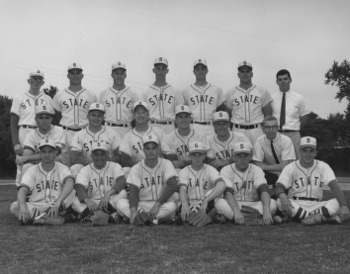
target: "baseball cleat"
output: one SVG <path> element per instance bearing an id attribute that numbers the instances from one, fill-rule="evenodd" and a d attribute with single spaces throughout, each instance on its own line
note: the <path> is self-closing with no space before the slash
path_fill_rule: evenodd
<path id="1" fill-rule="evenodd" d="M 340 216 L 339 215 L 335 215 L 335 216 L 330 217 L 326 219 L 326 222 L 329 224 L 342 224 L 342 221 Z"/>
<path id="2" fill-rule="evenodd" d="M 213 223 L 216 224 L 225 224 L 229 221 L 228 220 L 225 216 L 221 214 L 218 214 L 214 216 L 213 219 Z"/>
<path id="3" fill-rule="evenodd" d="M 310 215 L 306 218 L 300 221 L 304 225 L 317 225 L 322 223 L 322 219 L 323 219 L 321 214 L 317 213 L 317 214 Z"/>

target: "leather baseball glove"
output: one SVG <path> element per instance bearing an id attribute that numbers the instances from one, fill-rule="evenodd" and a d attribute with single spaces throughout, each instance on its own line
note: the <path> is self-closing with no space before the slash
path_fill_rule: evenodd
<path id="1" fill-rule="evenodd" d="M 149 214 L 145 212 L 141 212 L 137 214 L 134 220 L 134 225 L 139 226 L 146 225 L 150 225 L 152 222 L 152 220 Z"/>
<path id="2" fill-rule="evenodd" d="M 107 226 L 108 224 L 109 216 L 110 215 L 102 211 L 94 211 L 90 217 L 90 219 L 92 223 L 93 226 Z"/>
<path id="3" fill-rule="evenodd" d="M 190 215 L 188 220 L 189 224 L 190 224 L 197 227 L 202 227 L 208 224 L 212 223 L 212 219 L 208 214 L 199 212 L 192 212 Z"/>
<path id="4" fill-rule="evenodd" d="M 262 225 L 263 223 L 261 219 L 261 216 L 258 210 L 252 208 L 248 206 L 244 206 L 244 204 L 241 209 L 241 212 L 244 218 L 244 221 L 245 225 L 250 226 L 258 225 Z"/>

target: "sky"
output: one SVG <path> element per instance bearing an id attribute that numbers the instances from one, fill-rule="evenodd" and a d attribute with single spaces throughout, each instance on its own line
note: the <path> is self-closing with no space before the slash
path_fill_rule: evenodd
<path id="1" fill-rule="evenodd" d="M 253 83 L 268 89 L 271 94 L 277 92 L 276 72 L 284 67 L 292 73 L 292 90 L 305 96 L 307 107 L 324 119 L 331 113 L 344 112 L 347 101 L 340 103 L 335 97 L 337 90 L 336 86 L 324 85 L 325 74 L 335 61 L 340 63 L 350 56 L 349 14 L 350 1 L 344 0 L 329 1 L 323 0 L 297 0 L 293 1 L 275 0 L 126 0 L 0 0 L 0 34 L 2 38 L 0 58 L 0 94 L 11 98 L 28 90 L 27 78 L 30 72 L 40 69 L 45 73 L 45 87 L 52 85 L 62 89 L 68 86 L 67 68 L 70 63 L 80 63 L 84 70 L 83 86 L 98 94 L 103 90 L 112 85 L 111 65 L 119 61 L 125 62 L 127 69 L 127 77 L 126 84 L 141 93 L 154 82 L 153 61 L 158 57 L 166 57 L 169 62 L 169 73 L 166 81 L 180 90 L 194 82 L 193 61 L 199 57 L 207 60 L 209 71 L 207 80 L 226 91 L 239 84 L 237 76 L 237 64 L 242 61 L 250 61 L 253 65 Z"/>

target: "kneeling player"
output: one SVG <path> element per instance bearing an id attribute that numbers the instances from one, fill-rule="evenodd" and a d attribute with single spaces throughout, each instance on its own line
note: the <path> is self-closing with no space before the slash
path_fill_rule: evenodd
<path id="1" fill-rule="evenodd" d="M 131 224 L 140 225 L 144 225 L 166 221 L 173 218 L 177 207 L 175 202 L 171 201 L 173 195 L 177 189 L 177 173 L 173 165 L 169 160 L 158 157 L 159 153 L 159 141 L 156 135 L 149 134 L 142 137 L 143 147 L 143 151 L 146 158 L 135 165 L 131 169 L 127 181 L 130 186 L 130 190 L 129 199 L 123 199 L 119 201 L 117 207 L 120 214 L 129 218 Z"/>
<path id="2" fill-rule="evenodd" d="M 57 152 L 55 143 L 51 140 L 46 139 L 39 143 L 38 147 L 41 158 L 41 162 L 29 168 L 22 178 L 18 193 L 18 200 L 11 205 L 11 212 L 20 219 L 21 224 L 44 224 L 59 225 L 64 223 L 64 218 L 60 214 L 64 209 L 69 207 L 72 202 L 71 196 L 74 184 L 74 180 L 67 166 L 55 161 Z"/>
<path id="3" fill-rule="evenodd" d="M 235 163 L 224 167 L 221 171 L 222 176 L 224 177 L 227 184 L 227 188 L 225 194 L 225 199 L 218 199 L 216 202 L 216 206 L 218 213 L 222 214 L 227 218 L 234 221 L 237 224 L 244 224 L 246 221 L 241 211 L 250 212 L 252 208 L 262 216 L 262 224 L 259 219 L 256 220 L 258 224 L 271 225 L 273 222 L 272 216 L 276 213 L 277 208 L 277 204 L 275 200 L 271 200 L 268 190 L 268 186 L 265 178 L 264 173 L 260 167 L 249 163 L 252 156 L 252 148 L 249 143 L 239 142 L 234 145 L 234 157 Z M 249 218 L 249 214 L 247 214 L 246 218 Z M 260 201 L 258 196 L 262 197 Z"/>
<path id="4" fill-rule="evenodd" d="M 317 142 L 315 138 L 311 137 L 301 137 L 299 151 L 300 155 L 300 159 L 291 163 L 284 168 L 278 180 L 276 187 L 276 195 L 279 197 L 278 202 L 279 209 L 284 211 L 290 216 L 300 221 L 306 225 L 311 225 L 320 224 L 323 222 L 331 222 L 340 223 L 350 217 L 349 210 L 345 197 L 338 184 L 333 171 L 325 162 L 315 159 L 317 152 L 316 146 Z M 323 185 L 329 186 L 335 198 L 327 201 L 322 201 L 323 193 Z M 285 190 L 288 190 L 288 197 L 285 193 Z"/>
<path id="5" fill-rule="evenodd" d="M 214 203 L 214 199 L 222 195 L 226 188 L 225 181 L 217 170 L 213 167 L 203 163 L 206 156 L 207 150 L 201 142 L 194 142 L 189 145 L 189 150 L 191 162 L 191 165 L 184 168 L 179 172 L 179 186 L 180 184 L 179 194 L 181 202 L 181 217 L 183 221 L 187 221 L 196 226 L 203 226 L 211 222 L 212 218 L 215 214 Z M 197 221 L 192 221 L 192 215 L 198 213 L 203 214 L 209 214 L 203 218 L 198 217 Z"/>
<path id="6" fill-rule="evenodd" d="M 97 141 L 92 144 L 91 153 L 92 160 L 93 162 L 82 168 L 78 174 L 76 180 L 75 188 L 77 196 L 74 201 L 72 206 L 74 210 L 80 214 L 80 219 L 83 221 L 90 220 L 90 218 L 96 211 L 102 211 L 110 215 L 110 220 L 113 222 L 118 222 L 118 216 L 116 213 L 117 203 L 120 199 L 128 197 L 125 190 L 126 182 L 123 170 L 118 163 L 107 161 L 109 157 L 109 145 L 102 141 Z M 107 224 L 108 219 L 107 218 L 104 224 Z"/>

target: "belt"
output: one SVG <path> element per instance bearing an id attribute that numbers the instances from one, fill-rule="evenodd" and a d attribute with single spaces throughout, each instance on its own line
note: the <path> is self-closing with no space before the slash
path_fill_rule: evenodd
<path id="1" fill-rule="evenodd" d="M 299 130 L 285 130 L 281 129 L 283 130 L 278 130 L 278 131 L 283 133 L 284 131 L 285 133 L 292 132 L 299 132 Z"/>
<path id="2" fill-rule="evenodd" d="M 314 201 L 319 201 L 319 199 L 315 198 L 300 197 L 293 196 L 293 199 L 295 200 L 299 200 Z"/>
<path id="3" fill-rule="evenodd" d="M 209 125 L 212 123 L 210 122 L 204 122 L 196 121 L 192 121 L 191 123 L 203 125 Z"/>
<path id="4" fill-rule="evenodd" d="M 63 129 L 77 132 L 78 131 L 82 130 L 84 128 L 72 128 L 64 126 L 62 126 Z"/>
<path id="5" fill-rule="evenodd" d="M 172 121 L 157 121 L 151 120 L 151 123 L 154 124 L 170 125 L 174 124 L 173 123 Z"/>
<path id="6" fill-rule="evenodd" d="M 107 125 L 113 127 L 127 127 L 130 125 L 126 124 L 118 124 L 110 123 L 106 122 Z"/>
<path id="7" fill-rule="evenodd" d="M 251 129 L 258 128 L 260 124 L 260 123 L 258 124 L 248 125 L 244 125 L 234 124 L 235 128 L 246 129 Z"/>
<path id="8" fill-rule="evenodd" d="M 21 127 L 25 128 L 36 129 L 37 127 L 38 126 L 25 125 L 21 125 Z"/>

